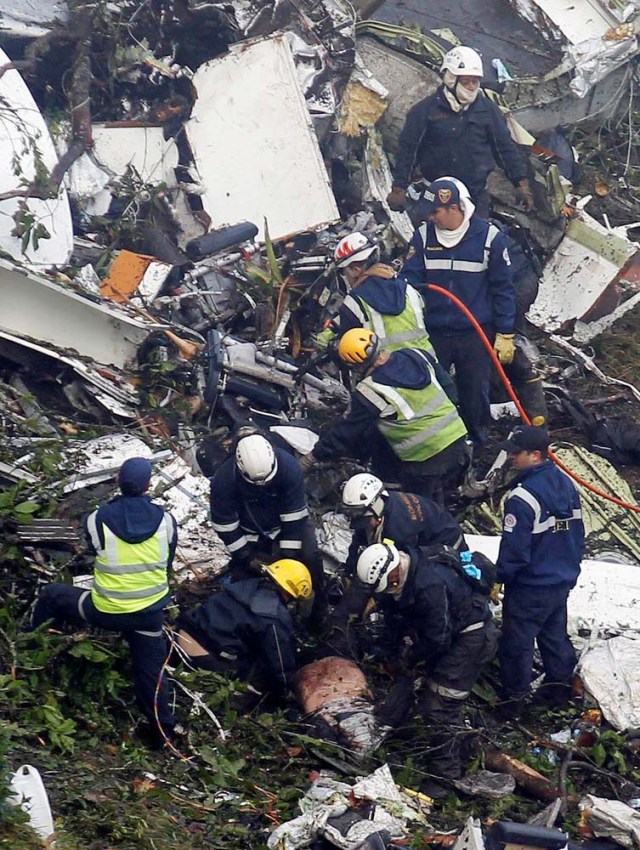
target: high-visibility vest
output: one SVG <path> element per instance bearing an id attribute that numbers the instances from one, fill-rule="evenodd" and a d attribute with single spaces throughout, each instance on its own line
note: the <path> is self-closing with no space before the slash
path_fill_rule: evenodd
<path id="1" fill-rule="evenodd" d="M 467 433 L 464 424 L 455 407 L 438 382 L 433 368 L 425 356 L 425 363 L 430 372 L 431 384 L 420 390 L 389 386 L 377 382 L 369 375 L 356 386 L 356 391 L 379 409 L 378 428 L 398 458 L 406 462 L 419 462 L 434 457 Z M 395 413 L 396 418 L 388 418 Z"/>
<path id="2" fill-rule="evenodd" d="M 344 298 L 343 305 L 361 320 L 362 326 L 372 330 L 380 339 L 381 347 L 391 351 L 407 348 L 428 351 L 433 357 L 435 354 L 425 325 L 424 310 L 424 302 L 419 292 L 408 284 L 406 290 L 405 308 L 399 315 L 385 314 L 379 312 L 363 299 L 357 296 L 357 290 Z"/>
<path id="3" fill-rule="evenodd" d="M 97 510 L 88 517 L 87 529 L 93 546 L 97 554 L 94 571 L 94 583 L 92 589 L 92 600 L 97 610 L 106 613 L 133 613 L 149 607 L 163 598 L 168 592 L 168 574 L 169 545 L 173 534 L 173 522 L 170 514 L 165 513 L 155 533 L 147 539 L 139 543 L 129 543 L 118 537 L 103 523 L 104 548 L 101 545 L 96 521 Z"/>

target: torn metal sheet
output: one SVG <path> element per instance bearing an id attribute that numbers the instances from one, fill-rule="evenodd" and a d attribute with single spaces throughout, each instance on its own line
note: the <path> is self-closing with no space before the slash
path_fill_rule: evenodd
<path id="1" fill-rule="evenodd" d="M 367 132 L 367 142 L 365 150 L 366 177 L 369 200 L 377 201 L 381 204 L 389 217 L 391 227 L 398 237 L 408 244 L 413 236 L 414 229 L 410 219 L 406 213 L 392 211 L 387 202 L 387 196 L 391 192 L 393 181 L 390 166 L 382 145 L 380 135 L 374 127 Z"/>
<path id="2" fill-rule="evenodd" d="M 571 44 L 577 44 L 590 38 L 602 36 L 610 27 L 614 27 L 619 22 L 604 5 L 596 0 L 573 0 L 569 3 L 564 0 L 508 0 L 510 4 L 522 17 L 534 24 L 544 37 Z"/>
<path id="3" fill-rule="evenodd" d="M 18 70 L 12 69 L 4 72 L 0 78 L 0 163 L 0 193 L 25 190 L 25 184 L 35 180 L 40 168 L 50 172 L 59 161 L 44 118 Z M 55 197 L 44 200 L 33 197 L 13 197 L 0 201 L 0 250 L 18 262 L 39 266 L 64 265 L 70 258 L 73 242 L 73 230 L 69 205 L 65 189 L 61 186 Z M 9 58 L 0 48 L 0 66 L 11 64 Z"/>
<path id="4" fill-rule="evenodd" d="M 125 303 L 130 299 L 141 299 L 145 303 L 150 303 L 156 298 L 173 267 L 169 264 L 150 256 L 123 250 L 116 257 L 111 265 L 108 277 L 100 285 L 100 293 L 104 298 L 108 298 L 118 303 Z"/>
<path id="5" fill-rule="evenodd" d="M 233 45 L 227 54 L 199 68 L 193 81 L 199 96 L 186 129 L 204 188 L 202 200 L 214 228 L 247 220 L 254 221 L 260 228 L 259 238 L 264 240 L 264 223 L 266 219 L 271 237 L 278 239 L 298 232 L 321 227 L 338 219 L 338 210 L 304 98 L 300 89 L 291 52 L 286 37 L 280 35 Z"/>
<path id="6" fill-rule="evenodd" d="M 532 323 L 548 332 L 554 331 L 570 320 L 578 319 L 582 325 L 576 332 L 582 341 L 589 339 L 601 330 L 600 325 L 589 326 L 604 317 L 614 316 L 614 320 L 624 308 L 625 302 L 640 291 L 640 252 L 638 244 L 611 232 L 582 209 L 577 209 L 574 218 L 568 223 L 564 237 L 545 267 L 537 298 L 529 310 L 528 317 Z"/>
<path id="7" fill-rule="evenodd" d="M 619 800 L 612 800 L 591 795 L 587 795 L 580 800 L 579 807 L 583 813 L 583 817 L 588 827 L 597 837 L 610 838 L 615 844 L 632 850 L 640 845 L 640 812 Z"/>
<path id="8" fill-rule="evenodd" d="M 124 368 L 135 360 L 138 348 L 152 330 L 158 330 L 158 326 L 130 316 L 122 309 L 108 304 L 96 303 L 55 282 L 12 267 L 0 261 L 0 328 L 10 333 L 68 350 L 101 364 Z"/>
<path id="9" fill-rule="evenodd" d="M 105 370 L 85 363 L 77 358 L 59 352 L 54 349 L 42 346 L 20 337 L 0 331 L 0 340 L 17 350 L 24 348 L 64 364 L 70 366 L 82 380 L 85 387 L 100 405 L 110 412 L 123 418 L 132 419 L 136 418 L 139 400 L 136 392 L 123 375 L 112 372 L 105 374 Z"/>
<path id="10" fill-rule="evenodd" d="M 92 126 L 93 148 L 73 164 L 68 174 L 69 187 L 72 194 L 83 200 L 84 211 L 89 215 L 105 215 L 112 199 L 109 183 L 122 177 L 130 170 L 144 184 L 175 186 L 176 182 L 175 169 L 178 163 L 178 152 L 174 138 L 165 141 L 163 127 L 96 124 Z"/>

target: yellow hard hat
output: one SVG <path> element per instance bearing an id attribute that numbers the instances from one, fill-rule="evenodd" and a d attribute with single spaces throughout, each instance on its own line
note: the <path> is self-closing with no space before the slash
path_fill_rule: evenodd
<path id="1" fill-rule="evenodd" d="M 353 365 L 369 364 L 374 360 L 378 353 L 379 347 L 379 340 L 376 334 L 371 330 L 364 328 L 354 328 L 345 332 L 339 340 L 338 349 L 339 356 L 345 363 Z"/>
<path id="2" fill-rule="evenodd" d="M 263 567 L 264 571 L 269 574 L 274 581 L 293 598 L 309 599 L 313 593 L 311 573 L 303 563 L 295 559 L 283 558 Z"/>

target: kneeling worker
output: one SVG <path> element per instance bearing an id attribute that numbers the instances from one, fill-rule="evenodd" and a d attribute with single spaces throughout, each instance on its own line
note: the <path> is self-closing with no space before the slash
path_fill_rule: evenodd
<path id="1" fill-rule="evenodd" d="M 437 364 L 427 352 L 414 349 L 404 349 L 392 352 L 381 350 L 377 335 L 370 330 L 358 328 L 347 331 L 340 339 L 338 353 L 340 360 L 359 374 L 360 379 L 352 395 L 350 411 L 346 418 L 334 424 L 322 435 L 311 453 L 300 459 L 304 470 L 310 469 L 314 462 L 358 455 L 364 440 L 375 446 L 371 458 L 386 480 L 392 480 L 392 474 L 409 491 L 432 498 L 443 504 L 443 482 L 462 475 L 467 465 L 465 446 L 466 428 L 437 376 Z M 387 465 L 387 469 L 381 470 L 381 460 Z"/>
<path id="2" fill-rule="evenodd" d="M 488 605 L 488 597 L 474 590 L 461 569 L 454 566 L 450 555 L 441 558 L 433 557 L 429 550 L 417 549 L 406 552 L 389 543 L 379 543 L 366 548 L 358 559 L 357 572 L 360 581 L 369 586 L 377 598 L 381 611 L 390 615 L 386 619 L 385 650 L 397 658 L 405 637 L 409 637 L 413 643 L 405 653 L 405 661 L 410 668 L 420 665 L 426 672 L 425 691 L 420 700 L 420 710 L 427 727 L 432 730 L 428 771 L 435 778 L 422 784 L 421 789 L 432 798 L 445 796 L 448 788 L 437 779 L 454 780 L 462 776 L 461 737 L 465 732 L 462 707 L 480 673 L 482 666 L 494 656 L 497 644 L 497 634 Z"/>
<path id="3" fill-rule="evenodd" d="M 226 585 L 193 610 L 181 614 L 176 624 L 177 643 L 195 667 L 235 677 L 251 684 L 259 690 L 280 698 L 286 695 L 297 667 L 296 652 L 296 636 L 293 618 L 286 606 L 294 600 L 310 600 L 313 591 L 311 576 L 304 564 L 292 559 L 282 559 L 263 567 L 263 576 L 239 580 Z"/>

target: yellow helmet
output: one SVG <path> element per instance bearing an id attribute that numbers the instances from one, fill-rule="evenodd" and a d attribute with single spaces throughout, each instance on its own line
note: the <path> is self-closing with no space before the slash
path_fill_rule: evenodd
<path id="1" fill-rule="evenodd" d="M 298 560 L 287 558 L 283 558 L 263 567 L 264 571 L 285 591 L 292 597 L 306 599 L 311 598 L 313 591 L 311 574 L 305 565 Z"/>
<path id="2" fill-rule="evenodd" d="M 339 356 L 345 363 L 353 365 L 369 364 L 376 358 L 379 348 L 379 340 L 376 334 L 371 330 L 364 328 L 354 328 L 347 331 L 341 336 L 338 346 L 338 352 Z"/>

